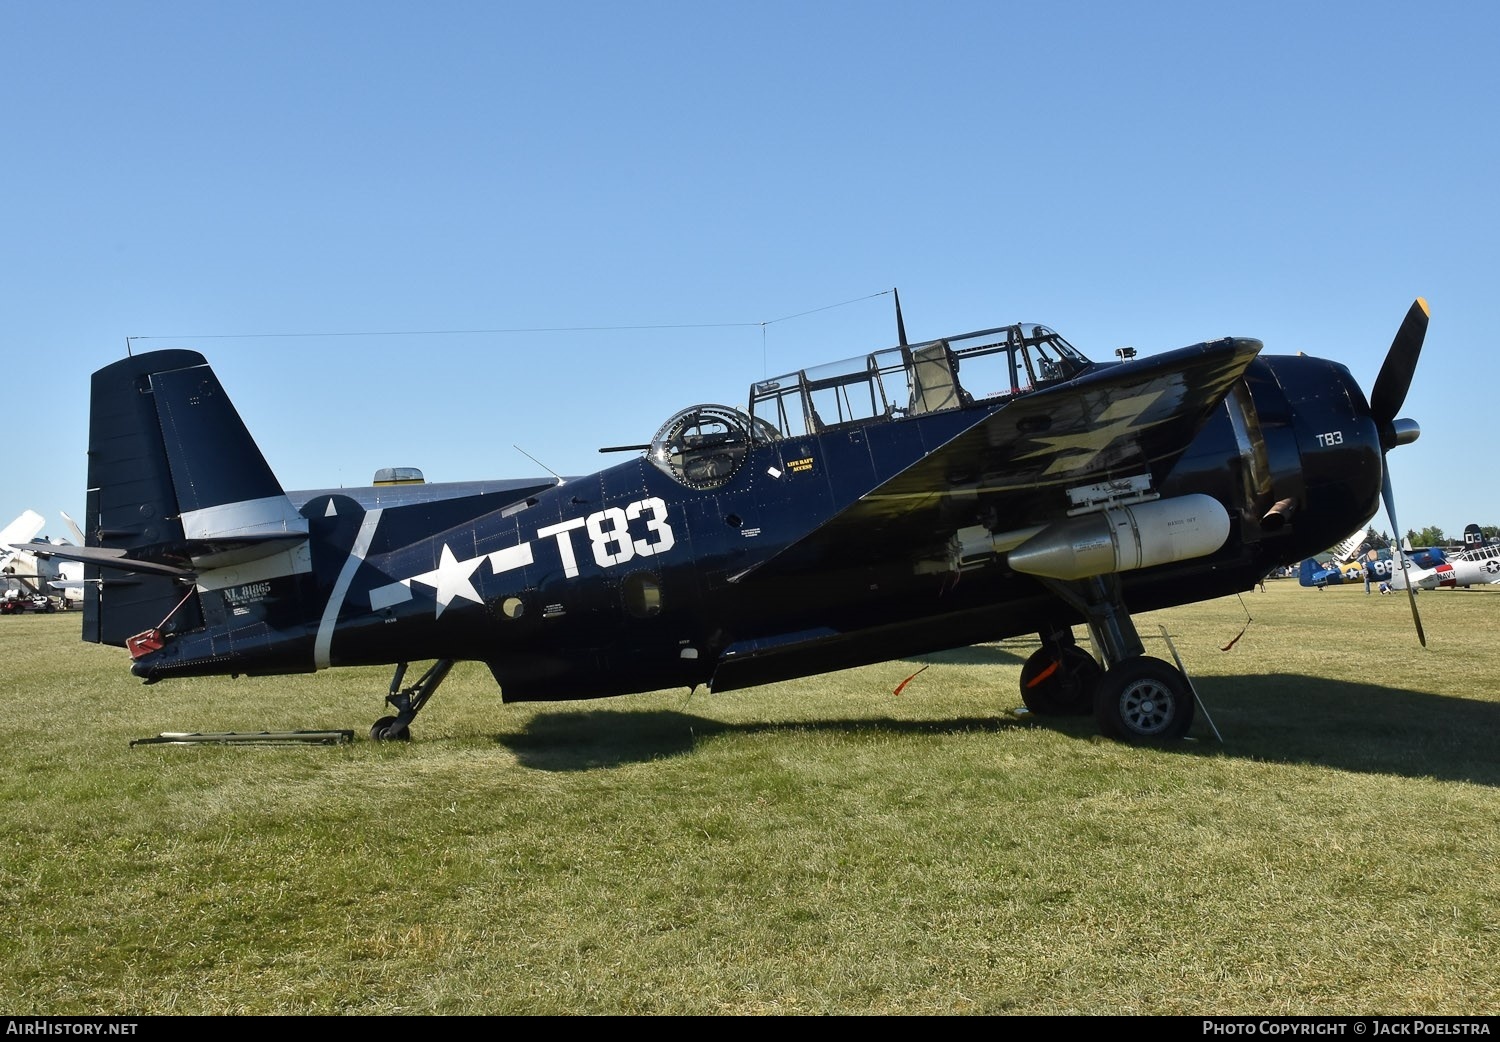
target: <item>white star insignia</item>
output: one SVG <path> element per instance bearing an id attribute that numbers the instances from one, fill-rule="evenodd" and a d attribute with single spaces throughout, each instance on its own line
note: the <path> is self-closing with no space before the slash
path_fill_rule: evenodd
<path id="1" fill-rule="evenodd" d="M 438 569 L 412 577 L 411 582 L 418 582 L 436 588 L 436 616 L 440 617 L 444 610 L 456 596 L 481 604 L 482 600 L 469 579 L 484 557 L 478 557 L 462 561 L 457 559 L 448 545 L 444 543 Z"/>

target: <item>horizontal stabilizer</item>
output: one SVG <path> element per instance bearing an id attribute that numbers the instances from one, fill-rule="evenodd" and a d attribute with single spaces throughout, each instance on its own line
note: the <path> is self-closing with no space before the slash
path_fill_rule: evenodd
<path id="1" fill-rule="evenodd" d="M 194 570 L 163 562 L 128 557 L 128 550 L 118 548 L 61 546 L 49 544 L 22 544 L 20 548 L 29 550 L 44 558 L 56 557 L 63 560 L 80 562 L 100 568 L 133 573 L 148 573 L 186 579 L 195 578 L 197 574 Z"/>

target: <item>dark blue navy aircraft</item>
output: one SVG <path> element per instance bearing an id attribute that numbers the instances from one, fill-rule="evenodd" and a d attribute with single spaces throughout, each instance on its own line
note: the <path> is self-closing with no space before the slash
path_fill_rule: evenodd
<path id="1" fill-rule="evenodd" d="M 1094 714 L 1103 734 L 1133 743 L 1172 740 L 1185 735 L 1195 714 L 1192 687 L 1176 666 L 1146 655 L 1129 613 L 1248 591 L 1268 572 L 1322 551 L 1371 517 L 1383 498 L 1396 526 L 1384 453 L 1418 437 L 1417 424 L 1398 418 L 1427 329 L 1428 309 L 1419 298 L 1401 324 L 1368 400 L 1342 363 L 1301 355 L 1263 355 L 1261 341 L 1228 337 L 1142 358 L 1091 361 L 1046 326 L 1015 325 L 909 344 L 897 309 L 898 344 L 853 359 L 754 383 L 744 408 L 698 403 L 671 416 L 628 460 L 583 478 L 469 486 L 402 484 L 288 494 L 279 484 L 204 357 L 184 349 L 129 356 L 93 374 L 85 547 L 47 548 L 88 565 L 84 639 L 131 649 L 133 673 L 149 683 L 188 676 L 301 674 L 338 666 L 393 665 L 394 676 L 372 739 L 401 740 L 456 661 L 485 662 L 506 701 L 580 699 L 681 687 L 724 691 L 1035 632 L 1043 643 L 1021 672 L 1021 699 L 1036 714 Z M 413 685 L 404 682 L 411 663 L 430 666 Z M 1087 626 L 1092 653 L 1073 638 L 1078 624 Z"/>
<path id="2" fill-rule="evenodd" d="M 1349 583 L 1364 583 L 1367 591 L 1372 584 L 1388 583 L 1400 569 L 1403 557 L 1413 568 L 1433 569 L 1445 563 L 1445 555 L 1442 547 L 1427 547 L 1402 550 L 1396 554 L 1388 546 L 1377 548 L 1368 548 L 1342 561 L 1336 557 L 1323 564 L 1313 558 L 1303 559 L 1299 571 L 1299 582 L 1302 587 L 1318 588 Z"/>

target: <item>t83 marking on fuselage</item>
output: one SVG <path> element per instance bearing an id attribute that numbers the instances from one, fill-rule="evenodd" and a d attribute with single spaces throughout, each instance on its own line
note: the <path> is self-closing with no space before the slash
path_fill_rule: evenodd
<path id="1" fill-rule="evenodd" d="M 536 529 L 536 542 L 554 541 L 565 577 L 578 578 L 580 570 L 572 533 L 581 529 L 587 533 L 594 563 L 606 570 L 636 558 L 664 553 L 676 544 L 675 534 L 667 518 L 666 504 L 659 498 L 654 497 L 619 507 L 611 507 L 580 517 Z M 412 599 L 411 583 L 432 587 L 435 591 L 435 617 L 439 617 L 456 598 L 480 603 L 484 602 L 471 579 L 481 562 L 488 559 L 493 577 L 533 564 L 536 560 L 532 541 L 467 559 L 459 559 L 445 542 L 437 568 L 370 590 L 371 611 L 378 611 Z M 635 538 L 635 531 L 643 530 L 643 537 Z"/>

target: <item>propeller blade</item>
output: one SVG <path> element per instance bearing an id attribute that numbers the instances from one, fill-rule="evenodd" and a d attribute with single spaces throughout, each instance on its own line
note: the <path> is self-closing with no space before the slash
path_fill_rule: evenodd
<path id="1" fill-rule="evenodd" d="M 1425 299 L 1419 297 L 1412 305 L 1398 330 L 1375 382 L 1370 398 L 1371 413 L 1382 433 L 1382 439 L 1404 403 L 1424 340 L 1430 314 Z"/>
<path id="2" fill-rule="evenodd" d="M 1421 646 L 1426 647 L 1425 634 L 1421 623 L 1415 598 L 1415 586 L 1411 579 L 1406 560 L 1404 556 L 1399 560 L 1404 573 L 1404 578 L 1415 626 Z M 1396 519 L 1393 492 L 1388 469 L 1383 476 L 1382 494 L 1390 521 L 1393 533 L 1399 533 L 1400 529 Z"/>

